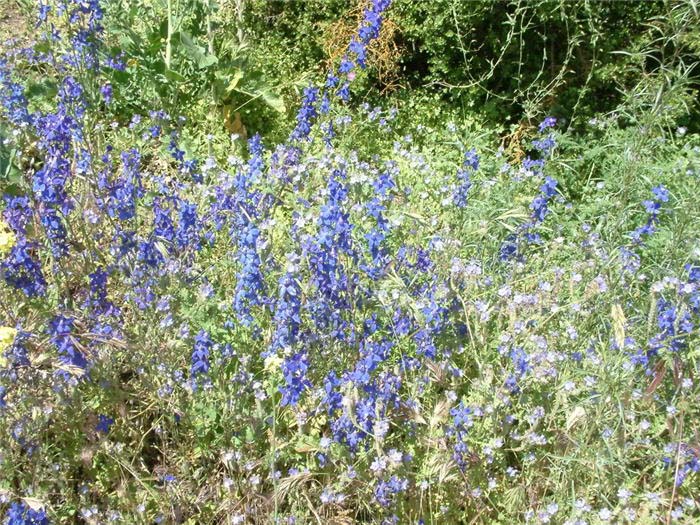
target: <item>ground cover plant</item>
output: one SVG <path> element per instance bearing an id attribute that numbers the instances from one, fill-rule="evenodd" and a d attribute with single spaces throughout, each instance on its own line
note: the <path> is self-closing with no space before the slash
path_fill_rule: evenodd
<path id="1" fill-rule="evenodd" d="M 0 73 L 0 497 L 3 524 L 251 524 L 696 523 L 700 521 L 699 361 L 700 357 L 700 139 L 685 126 L 692 107 L 692 67 L 678 61 L 694 43 L 620 95 L 623 102 L 575 125 L 540 109 L 537 120 L 512 128 L 485 123 L 480 113 L 409 95 L 395 107 L 361 94 L 373 83 L 383 30 L 407 5 L 375 0 L 351 8 L 354 24 L 341 51 L 296 87 L 275 85 L 242 31 L 227 36 L 218 23 L 228 16 L 209 2 L 165 3 L 52 0 L 26 9 L 33 29 L 3 44 Z M 670 4 L 681 31 L 665 39 L 682 49 L 699 14 L 693 5 Z M 245 2 L 235 2 L 234 16 L 245 20 Z M 243 108 L 254 108 L 258 120 L 241 120 Z"/>

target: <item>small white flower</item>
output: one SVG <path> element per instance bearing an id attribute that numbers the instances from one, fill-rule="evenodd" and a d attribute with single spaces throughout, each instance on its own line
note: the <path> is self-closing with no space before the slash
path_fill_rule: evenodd
<path id="1" fill-rule="evenodd" d="M 625 503 L 628 501 L 632 494 L 629 490 L 625 488 L 622 488 L 618 490 L 617 495 L 621 503 Z"/>

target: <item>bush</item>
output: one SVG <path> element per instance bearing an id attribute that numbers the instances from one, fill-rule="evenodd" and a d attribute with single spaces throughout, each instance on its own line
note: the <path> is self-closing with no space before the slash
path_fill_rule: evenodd
<path id="1" fill-rule="evenodd" d="M 682 63 L 687 67 L 697 61 L 698 15 L 688 3 L 563 2 L 556 0 L 539 0 L 535 2 L 482 2 L 443 0 L 424 2 L 397 0 L 391 10 L 392 31 L 383 37 L 392 41 L 370 55 L 370 61 L 383 65 L 357 88 L 358 94 L 374 105 L 381 100 L 380 93 L 395 91 L 400 99 L 402 89 L 409 89 L 411 99 L 417 89 L 437 94 L 449 104 L 480 111 L 494 125 L 519 123 L 524 120 L 533 125 L 548 112 L 568 121 L 585 122 L 596 114 L 614 110 L 624 99 L 623 95 L 661 66 L 674 69 Z M 254 53 L 285 79 L 293 79 L 316 65 L 315 71 L 322 74 L 324 65 L 333 52 L 339 27 L 353 27 L 357 11 L 340 2 L 301 3 L 263 2 L 246 6 L 247 23 L 256 43 Z M 694 126 L 699 107 L 692 101 L 687 126 Z M 697 73 L 690 73 L 697 90 Z"/>

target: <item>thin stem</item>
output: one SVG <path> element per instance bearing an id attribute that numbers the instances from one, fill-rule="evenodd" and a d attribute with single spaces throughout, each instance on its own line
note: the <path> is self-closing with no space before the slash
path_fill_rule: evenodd
<path id="1" fill-rule="evenodd" d="M 172 53 L 172 0 L 167 0 L 167 35 L 166 39 L 165 62 L 166 67 L 169 71 L 171 69 Z"/>

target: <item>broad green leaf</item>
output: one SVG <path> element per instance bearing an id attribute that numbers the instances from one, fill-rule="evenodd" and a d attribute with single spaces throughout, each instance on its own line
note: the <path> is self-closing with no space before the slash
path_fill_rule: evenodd
<path id="1" fill-rule="evenodd" d="M 235 69 L 233 75 L 226 88 L 226 92 L 228 95 L 232 91 L 236 90 L 237 87 L 241 80 L 244 76 L 244 72 L 240 69 Z"/>
<path id="2" fill-rule="evenodd" d="M 261 92 L 261 95 L 266 104 L 276 111 L 280 113 L 284 113 L 286 111 L 286 107 L 282 98 L 279 94 L 269 91 L 265 90 Z"/>

